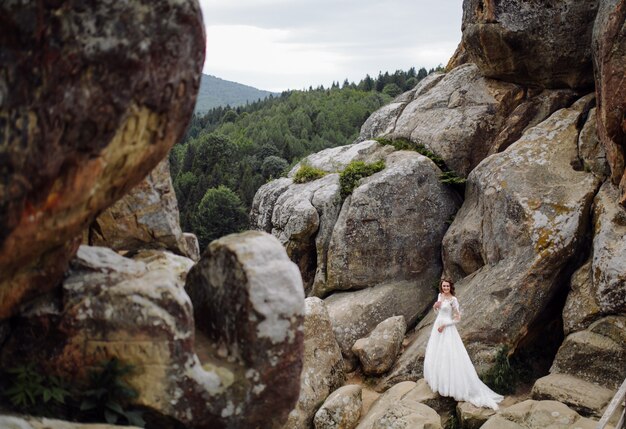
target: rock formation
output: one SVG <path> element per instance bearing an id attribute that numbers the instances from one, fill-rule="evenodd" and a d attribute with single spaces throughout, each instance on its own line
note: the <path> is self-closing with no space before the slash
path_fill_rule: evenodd
<path id="1" fill-rule="evenodd" d="M 3 171 L 0 195 L 0 319 L 13 315 L 20 304 L 57 286 L 76 248 L 71 243 L 98 214 L 144 178 L 182 135 L 193 110 L 205 51 L 205 41 L 200 9 L 196 0 L 157 0 L 148 7 L 138 2 L 89 2 L 87 6 L 73 2 L 25 3 L 3 2 L 0 8 L 3 24 L 0 30 L 0 48 L 4 54 L 0 60 L 0 133 L 3 137 L 0 147 Z"/>
<path id="2" fill-rule="evenodd" d="M 539 0 L 531 4 L 522 0 L 499 2 L 492 0 L 463 0 L 463 46 L 469 62 L 477 64 L 484 76 L 510 82 L 547 88 L 591 88 L 593 84 L 591 45 L 594 22 L 599 0 L 582 2 L 571 0 L 555 2 L 548 0 Z"/>
<path id="3" fill-rule="evenodd" d="M 99 216 L 91 225 L 89 233 L 89 244 L 93 246 L 104 246 L 115 250 L 133 253 L 143 249 L 156 248 L 166 249 L 194 260 L 199 260 L 199 250 L 196 242 L 190 241 L 184 237 L 180 227 L 178 206 L 169 171 L 169 162 L 167 158 L 157 165 L 143 181 Z"/>
<path id="4" fill-rule="evenodd" d="M 344 365 L 340 349 L 333 333 L 330 319 L 324 303 L 321 299 L 314 297 L 305 299 L 304 344 L 303 367 L 300 379 L 300 393 L 296 407 L 292 410 L 284 427 L 286 429 L 306 429 L 312 427 L 315 415 L 319 407 L 331 393 L 343 385 L 345 381 Z"/>
<path id="5" fill-rule="evenodd" d="M 606 149 L 607 159 L 611 168 L 611 180 L 615 185 L 619 185 L 619 202 L 626 207 L 626 172 L 625 168 L 626 150 L 626 88 L 624 81 L 626 74 L 626 7 L 623 1 L 609 0 L 600 0 L 598 11 L 593 30 L 593 57 L 595 77 L 597 103 L 598 137 Z"/>

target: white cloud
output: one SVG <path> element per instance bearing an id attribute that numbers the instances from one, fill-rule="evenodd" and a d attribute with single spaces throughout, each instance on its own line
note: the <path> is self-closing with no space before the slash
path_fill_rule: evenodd
<path id="1" fill-rule="evenodd" d="M 332 81 L 359 80 L 367 74 L 424 66 L 428 68 L 447 62 L 460 40 L 461 12 L 461 0 L 201 0 L 207 28 L 207 58 L 203 72 L 268 90 L 299 89 L 320 84 L 329 85 Z"/>

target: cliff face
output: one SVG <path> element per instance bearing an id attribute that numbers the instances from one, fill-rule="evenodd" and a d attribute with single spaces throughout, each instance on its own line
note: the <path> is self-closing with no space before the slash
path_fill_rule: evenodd
<path id="1" fill-rule="evenodd" d="M 454 280 L 465 316 L 459 330 L 479 371 L 492 365 L 497 352 L 505 345 L 513 356 L 539 350 L 536 357 L 547 361 L 553 377 L 542 381 L 535 390 L 538 399 L 559 399 L 590 415 L 598 416 L 598 404 L 586 406 L 563 394 L 573 382 L 586 392 L 586 383 L 600 383 L 613 390 L 626 376 L 626 345 L 616 333 L 623 327 L 626 268 L 619 253 L 624 241 L 619 219 L 626 217 L 624 206 L 624 90 L 625 3 L 621 1 L 513 1 L 465 0 L 462 42 L 446 74 L 431 74 L 413 89 L 373 114 L 364 124 L 357 144 L 312 155 L 305 162 L 332 173 L 344 170 L 343 154 L 352 153 L 354 159 L 387 159 L 387 168 L 362 182 L 345 201 L 335 200 L 331 217 L 314 204 L 311 212 L 318 221 L 307 224 L 306 238 L 310 251 L 306 269 L 313 283 L 309 293 L 325 297 L 336 335 L 345 357 L 351 360 L 350 345 L 371 331 L 378 321 L 400 313 L 412 324 L 416 314 L 424 318 L 416 325 L 416 337 L 378 387 L 384 390 L 403 380 L 415 380 L 421 377 L 423 354 L 434 316 L 426 311 L 435 295 L 431 284 L 440 274 Z M 416 176 L 396 179 L 390 158 L 406 156 L 399 151 L 385 156 L 371 139 L 407 142 L 467 180 L 462 205 L 448 208 L 450 188 L 434 186 L 441 173 L 434 174 L 434 182 L 418 178 L 430 168 L 426 163 L 416 167 Z M 301 220 L 298 210 L 286 209 L 282 195 L 303 196 L 288 178 L 260 189 L 253 210 L 258 227 L 279 235 L 288 249 L 304 236 L 284 234 L 277 221 L 289 212 L 293 226 Z M 413 312 L 391 298 L 402 296 L 402 286 L 392 281 L 413 283 L 419 303 L 409 305 Z M 305 186 L 321 190 L 322 181 L 336 187 L 332 174 Z M 437 232 L 436 220 L 449 218 L 438 236 L 427 234 Z M 406 265 L 405 276 L 389 276 L 390 267 L 399 270 Z M 433 245 L 434 251 L 423 251 L 422 239 Z M 386 191 L 374 193 L 373 183 Z"/>

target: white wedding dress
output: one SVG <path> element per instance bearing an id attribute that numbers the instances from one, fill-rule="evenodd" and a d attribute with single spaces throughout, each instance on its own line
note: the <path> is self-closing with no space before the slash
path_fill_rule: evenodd
<path id="1" fill-rule="evenodd" d="M 467 401 L 478 407 L 486 407 L 498 410 L 498 404 L 504 397 L 494 392 L 480 380 L 473 365 L 456 328 L 453 313 L 460 315 L 460 311 L 457 299 L 453 297 L 448 300 L 439 294 L 438 300 L 442 303 L 430 335 L 426 350 L 423 369 L 424 377 L 431 389 L 443 396 L 453 397 L 456 401 Z M 443 332 L 439 333 L 437 329 L 440 325 L 445 325 Z"/>

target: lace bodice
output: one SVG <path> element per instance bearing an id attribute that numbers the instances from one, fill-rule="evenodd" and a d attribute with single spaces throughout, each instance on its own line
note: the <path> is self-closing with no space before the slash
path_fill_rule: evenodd
<path id="1" fill-rule="evenodd" d="M 447 299 L 440 293 L 438 296 L 438 302 L 441 302 L 441 306 L 438 313 L 438 318 L 442 319 L 444 318 L 449 319 L 453 319 L 455 315 L 460 315 L 460 309 L 457 298 L 453 296 L 451 299 Z"/>

